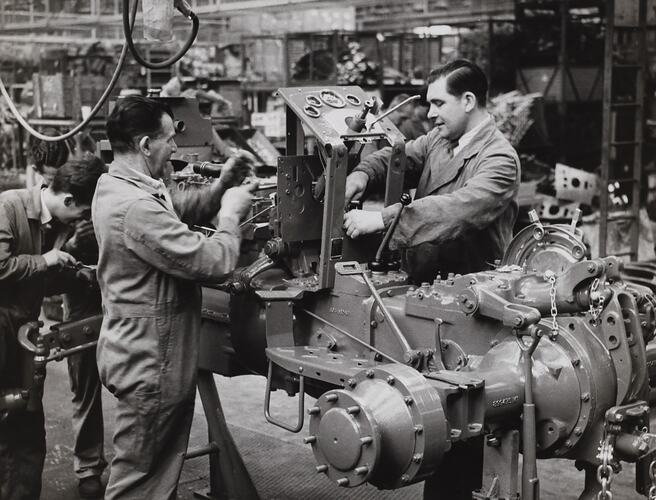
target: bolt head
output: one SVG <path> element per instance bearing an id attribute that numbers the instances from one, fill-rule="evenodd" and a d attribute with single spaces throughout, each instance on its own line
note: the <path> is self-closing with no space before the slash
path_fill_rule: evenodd
<path id="1" fill-rule="evenodd" d="M 391 375 L 386 378 L 386 382 L 390 385 L 394 385 L 395 381 L 395 378 Z"/>
<path id="2" fill-rule="evenodd" d="M 338 399 L 338 395 L 334 393 L 333 393 L 326 395 L 326 397 L 325 398 L 327 402 L 333 403 L 337 401 Z"/>
<path id="3" fill-rule="evenodd" d="M 349 479 L 347 478 L 341 478 L 337 480 L 337 482 L 338 486 L 343 487 L 345 487 L 349 485 Z"/>
<path id="4" fill-rule="evenodd" d="M 403 474 L 401 478 L 401 482 L 404 484 L 408 484 L 410 481 L 410 476 L 406 474 Z"/>
<path id="5" fill-rule="evenodd" d="M 411 406 L 414 402 L 413 398 L 410 396 L 406 396 L 404 399 L 405 403 L 407 406 Z"/>
<path id="6" fill-rule="evenodd" d="M 588 393 L 583 393 L 581 397 L 582 401 L 586 402 L 590 400 L 590 394 Z"/>
<path id="7" fill-rule="evenodd" d="M 366 377 L 369 378 L 374 378 L 375 373 L 373 369 L 370 369 L 366 371 Z"/>
<path id="8" fill-rule="evenodd" d="M 315 467 L 317 473 L 324 473 L 328 471 L 328 466 L 324 464 L 322 464 Z"/>
<path id="9" fill-rule="evenodd" d="M 419 463 L 421 462 L 423 458 L 423 454 L 415 454 L 412 459 L 414 463 Z"/>
<path id="10" fill-rule="evenodd" d="M 349 380 L 348 378 L 347 385 L 351 388 L 352 388 L 356 387 L 357 383 L 357 381 L 355 379 L 351 378 Z"/>
<path id="11" fill-rule="evenodd" d="M 352 406 L 347 408 L 347 413 L 352 415 L 356 415 L 360 413 L 361 409 L 359 406 Z"/>
<path id="12" fill-rule="evenodd" d="M 355 467 L 354 472 L 358 475 L 365 475 L 369 472 L 369 468 L 366 466 Z"/>
<path id="13" fill-rule="evenodd" d="M 423 426 L 419 424 L 417 425 L 415 425 L 414 428 L 415 434 L 421 434 L 423 431 Z"/>

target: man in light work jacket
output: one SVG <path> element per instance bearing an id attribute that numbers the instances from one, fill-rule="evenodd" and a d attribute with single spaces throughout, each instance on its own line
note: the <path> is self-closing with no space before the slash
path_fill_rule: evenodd
<path id="1" fill-rule="evenodd" d="M 404 208 L 398 225 L 390 241 L 390 248 L 403 250 L 404 267 L 414 282 L 432 281 L 439 271 L 465 274 L 486 269 L 502 256 L 510 240 L 518 209 L 516 197 L 520 180 L 520 163 L 515 150 L 497 128 L 492 117 L 486 111 L 487 78 L 479 67 L 467 60 L 456 60 L 430 73 L 427 98 L 431 106 L 427 117 L 435 121 L 435 128 L 416 140 L 406 143 L 405 151 L 407 158 L 406 187 L 417 187 L 414 201 Z M 392 150 L 388 147 L 366 157 L 347 178 L 345 202 L 361 198 L 367 191 L 384 187 L 387 166 Z M 380 212 L 353 210 L 345 214 L 344 225 L 347 235 L 354 238 L 388 228 L 402 206 L 398 203 L 387 207 Z"/>
<path id="2" fill-rule="evenodd" d="M 103 299 L 104 316 L 97 352 L 100 380 L 117 399 L 114 453 L 105 499 L 170 499 L 176 497 L 177 485 L 187 447 L 194 406 L 199 341 L 201 297 L 198 282 L 218 282 L 233 270 L 238 258 L 240 242 L 239 222 L 249 210 L 255 185 L 221 189 L 218 231 L 210 238 L 190 230 L 175 210 L 170 195 L 161 181 L 167 171 L 169 158 L 176 149 L 172 112 L 163 102 L 137 96 L 119 99 L 107 122 L 107 134 L 115 157 L 108 173 L 100 178 L 93 202 L 92 216 L 99 247 L 98 277 Z"/>

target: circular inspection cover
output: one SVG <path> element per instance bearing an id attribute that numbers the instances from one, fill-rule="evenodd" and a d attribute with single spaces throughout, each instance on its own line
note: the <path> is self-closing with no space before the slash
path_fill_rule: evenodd
<path id="1" fill-rule="evenodd" d="M 341 108 L 345 107 L 346 103 L 344 99 L 341 95 L 334 91 L 329 89 L 325 89 L 320 92 L 320 97 L 323 102 L 328 105 L 335 108 Z"/>
<path id="2" fill-rule="evenodd" d="M 351 105 L 356 106 L 360 106 L 362 102 L 358 96 L 351 94 L 347 94 L 345 97 L 346 99 Z"/>
<path id="3" fill-rule="evenodd" d="M 313 118 L 318 118 L 321 114 L 321 112 L 315 107 L 311 105 L 306 105 L 303 109 L 306 115 L 307 115 Z"/>
<path id="4" fill-rule="evenodd" d="M 315 95 L 310 95 L 306 96 L 305 100 L 307 104 L 318 108 L 319 107 L 323 106 L 323 104 L 321 100 Z"/>

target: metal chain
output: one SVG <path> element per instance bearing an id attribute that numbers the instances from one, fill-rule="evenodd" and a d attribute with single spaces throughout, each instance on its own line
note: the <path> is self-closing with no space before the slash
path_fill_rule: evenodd
<path id="1" fill-rule="evenodd" d="M 597 292 L 600 282 L 598 278 L 595 278 L 592 283 L 590 290 L 589 299 L 590 303 L 589 310 L 593 320 L 596 322 L 600 316 L 603 311 L 605 300 L 604 296 Z M 598 295 L 597 301 L 598 303 L 596 308 L 594 305 L 593 295 Z"/>
<path id="2" fill-rule="evenodd" d="M 613 496 L 611 490 L 611 486 L 614 476 L 614 471 L 611 465 L 614 451 L 610 435 L 606 435 L 600 445 L 597 457 L 601 460 L 601 464 L 597 467 L 597 480 L 601 486 L 601 489 L 596 496 L 596 500 L 612 500 Z"/>
<path id="3" fill-rule="evenodd" d="M 648 492 L 648 500 L 656 500 L 656 460 L 651 460 L 649 468 L 649 474 L 651 481 L 651 486 Z"/>
<path id="4" fill-rule="evenodd" d="M 551 323 L 552 336 L 558 336 L 558 330 L 557 315 L 558 313 L 556 301 L 556 277 L 554 272 L 548 269 L 545 273 L 545 278 L 550 284 L 550 288 L 549 292 L 551 309 L 550 308 L 551 319 Z"/>

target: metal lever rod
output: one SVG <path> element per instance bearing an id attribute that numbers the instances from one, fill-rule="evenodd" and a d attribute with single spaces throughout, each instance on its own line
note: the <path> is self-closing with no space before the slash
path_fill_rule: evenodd
<path id="1" fill-rule="evenodd" d="M 412 353 L 413 351 L 407 340 L 396 323 L 396 322 L 387 309 L 378 292 L 364 270 L 363 270 L 361 274 L 371 293 L 375 301 L 389 325 L 392 331 L 401 345 L 405 353 Z"/>
<path id="2" fill-rule="evenodd" d="M 383 239 L 376 253 L 375 260 L 376 262 L 380 262 L 382 255 L 382 253 L 387 246 L 390 239 L 399 221 L 404 207 L 410 204 L 411 198 L 409 194 L 403 193 L 400 199 L 401 208 L 395 217 Z"/>
<path id="3" fill-rule="evenodd" d="M 421 95 L 415 95 L 406 99 L 400 103 L 393 107 L 389 109 L 380 116 L 375 119 L 369 126 L 368 130 L 370 131 L 376 123 L 389 115 L 396 110 L 412 101 L 420 99 Z"/>

